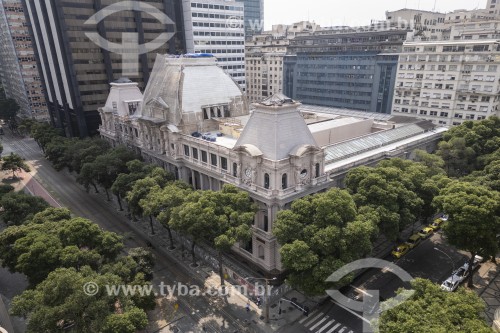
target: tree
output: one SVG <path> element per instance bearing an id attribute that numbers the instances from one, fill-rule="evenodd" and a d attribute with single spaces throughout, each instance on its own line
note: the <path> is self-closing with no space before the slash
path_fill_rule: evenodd
<path id="1" fill-rule="evenodd" d="M 79 179 L 82 184 L 87 187 L 91 184 L 95 185 L 96 183 L 102 186 L 105 190 L 108 202 L 110 201 L 109 192 L 118 175 L 126 171 L 127 171 L 127 163 L 137 158 L 136 154 L 124 147 L 117 147 L 119 148 L 114 148 L 101 155 L 97 156 L 94 161 L 85 163 L 82 167 Z"/>
<path id="2" fill-rule="evenodd" d="M 370 253 L 372 249 L 372 240 L 376 235 L 379 216 L 374 209 L 364 208 L 359 215 L 354 200 L 346 190 L 332 189 L 327 192 L 318 194 L 300 199 L 292 203 L 291 209 L 279 212 L 272 231 L 282 246 L 280 253 L 284 267 L 289 270 L 287 281 L 290 285 L 301 290 L 310 295 L 322 295 L 329 286 L 325 281 L 329 275 L 346 264 L 356 260 Z M 342 280 L 341 284 L 349 282 L 349 276 Z"/>
<path id="3" fill-rule="evenodd" d="M 426 173 L 416 170 L 425 166 L 413 166 L 415 178 L 414 180 L 404 175 L 403 167 L 410 169 L 401 159 L 396 159 L 380 165 L 376 168 L 364 167 L 355 168 L 349 172 L 346 178 L 346 186 L 351 194 L 358 207 L 366 206 L 374 208 L 380 216 L 380 231 L 386 235 L 389 239 L 394 240 L 398 238 L 400 232 L 407 226 L 415 222 L 422 212 L 424 201 L 417 196 L 413 182 L 418 182 Z"/>
<path id="4" fill-rule="evenodd" d="M 123 210 L 121 199 L 126 197 L 127 193 L 131 190 L 134 183 L 138 180 L 146 177 L 155 167 L 150 164 L 146 164 L 137 159 L 136 159 L 126 163 L 127 171 L 119 174 L 113 183 L 111 189 L 112 193 L 116 195 L 120 210 Z"/>
<path id="5" fill-rule="evenodd" d="M 418 333 L 440 333 L 445 332 L 468 333 L 492 333 L 493 331 L 487 324 L 482 316 L 485 308 L 484 302 L 473 292 L 461 288 L 456 292 L 452 293 L 441 290 L 439 286 L 428 280 L 422 279 L 415 279 L 412 283 L 412 288 L 415 292 L 410 298 L 401 304 L 393 308 L 383 312 L 379 320 L 378 332 L 391 333 L 409 332 Z M 404 293 L 408 291 L 401 290 L 397 293 Z M 390 305 L 392 300 L 386 301 Z M 380 307 L 384 308 L 384 302 Z"/>
<path id="6" fill-rule="evenodd" d="M 188 184 L 181 182 L 171 182 L 163 188 L 157 185 L 152 187 L 146 197 L 140 200 L 139 204 L 145 215 L 153 216 L 160 222 L 162 226 L 166 228 L 168 233 L 170 244 L 169 248 L 174 249 L 174 243 L 169 221 L 170 221 L 173 209 L 182 205 L 185 200 L 192 191 Z"/>
<path id="7" fill-rule="evenodd" d="M 227 184 L 219 191 L 215 192 L 205 191 L 203 193 L 207 199 L 215 203 L 215 219 L 207 224 L 211 227 L 208 232 L 203 233 L 204 241 L 215 248 L 218 253 L 219 269 L 219 273 L 221 281 L 221 286 L 224 286 L 223 261 L 223 253 L 228 252 L 236 242 L 248 242 L 252 236 L 252 231 L 251 226 L 258 208 L 251 201 L 247 192 L 241 191 L 232 185 Z"/>
<path id="8" fill-rule="evenodd" d="M 32 287 L 45 279 L 49 273 L 59 267 L 72 267 L 78 270 L 86 265 L 98 270 L 103 264 L 113 261 L 124 247 L 120 237 L 113 233 L 101 230 L 97 225 L 88 220 L 81 218 L 75 218 L 67 220 L 60 220 L 62 211 L 43 212 L 48 219 L 42 223 L 36 223 L 35 221 L 43 218 L 43 213 L 34 217 L 34 222 L 14 228 L 8 228 L 0 234 L 0 248 L 10 250 L 0 253 L 0 259 L 4 267 L 8 267 L 10 271 L 23 273 L 27 276 Z"/>
<path id="9" fill-rule="evenodd" d="M 123 282 L 118 276 L 109 273 L 105 274 L 96 273 L 88 267 L 83 267 L 80 271 L 70 268 L 59 268 L 49 274 L 47 278 L 33 289 L 29 289 L 13 299 L 11 311 L 15 315 L 28 318 L 27 333 L 50 332 L 61 331 L 64 325 L 72 325 L 71 331 L 79 333 L 94 332 L 134 332 L 144 328 L 148 322 L 144 310 L 138 308 L 134 303 L 132 298 L 121 293 L 115 295 L 108 293 L 105 286 L 113 285 L 120 286 Z M 84 288 L 88 283 L 94 284 L 100 288 L 94 296 L 86 294 Z M 125 331 L 112 331 L 115 327 L 128 329 Z M 116 318 L 117 314 L 125 317 Z"/>
<path id="10" fill-rule="evenodd" d="M 440 194 L 434 199 L 434 203 L 440 210 L 449 214 L 449 221 L 444 225 L 443 229 L 449 243 L 464 251 L 468 251 L 471 255 L 469 262 L 469 269 L 468 286 L 472 288 L 472 270 L 474 258 L 477 254 L 487 252 L 484 254 L 495 256 L 498 252 L 498 242 L 496 237 L 500 232 L 500 196 L 498 192 L 492 191 L 487 188 L 470 183 L 458 181 L 454 181 L 440 191 Z"/>
<path id="11" fill-rule="evenodd" d="M 145 178 L 137 180 L 134 184 L 131 189 L 127 194 L 126 199 L 133 218 L 137 216 L 146 216 L 139 202 L 146 197 L 152 189 L 156 186 L 163 187 L 172 179 L 172 175 L 163 169 L 156 166 Z M 155 234 L 152 215 L 149 215 L 149 220 L 152 234 Z"/>
<path id="12" fill-rule="evenodd" d="M 0 206 L 4 209 L 0 214 L 4 222 L 10 225 L 12 224 L 17 225 L 21 224 L 35 215 L 49 207 L 48 203 L 43 198 L 29 195 L 21 192 L 11 192 L 4 195 L 0 198 Z"/>
<path id="13" fill-rule="evenodd" d="M 26 172 L 30 172 L 31 170 L 28 164 L 25 163 L 23 158 L 15 153 L 11 153 L 11 154 L 3 157 L 2 160 L 2 165 L 1 170 L 4 171 L 12 171 L 13 177 L 14 178 L 16 177 L 14 172 L 18 172 L 22 170 Z"/>

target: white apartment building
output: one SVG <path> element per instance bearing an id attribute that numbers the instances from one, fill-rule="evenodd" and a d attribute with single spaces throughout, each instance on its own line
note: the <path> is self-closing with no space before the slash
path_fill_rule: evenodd
<path id="1" fill-rule="evenodd" d="M 277 93 L 282 93 L 283 89 L 283 67 L 284 57 L 286 54 L 290 39 L 303 34 L 310 34 L 320 30 L 320 26 L 312 22 L 303 21 L 288 25 L 274 25 L 270 31 L 266 31 L 259 35 L 252 36 L 252 39 L 247 41 L 245 47 L 246 78 L 247 88 L 246 92 L 249 102 L 254 103 L 262 100 Z"/>
<path id="2" fill-rule="evenodd" d="M 487 5 L 487 7 L 486 7 L 489 12 L 490 13 L 499 14 L 500 12 L 500 0 L 488 0 Z"/>
<path id="3" fill-rule="evenodd" d="M 499 96 L 500 86 L 500 41 L 496 39 L 472 39 L 470 40 L 459 40 L 420 42 L 406 42 L 399 60 L 392 114 L 397 115 L 417 116 L 432 121 L 436 124 L 451 126 L 460 124 L 466 120 L 481 120 L 493 115 L 499 115 L 500 100 Z"/>
<path id="4" fill-rule="evenodd" d="M 227 0 L 183 0 L 183 11 L 186 45 L 186 49 L 188 53 L 207 53 L 212 54 L 218 59 L 218 65 L 236 81 L 242 90 L 246 90 L 245 77 L 245 39 L 244 16 L 244 7 L 243 3 Z"/>

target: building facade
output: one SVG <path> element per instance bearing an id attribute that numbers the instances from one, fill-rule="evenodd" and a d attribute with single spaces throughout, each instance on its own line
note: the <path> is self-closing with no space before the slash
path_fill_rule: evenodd
<path id="1" fill-rule="evenodd" d="M 481 120 L 493 115 L 499 115 L 500 100 L 498 95 L 500 90 L 500 40 L 464 40 L 462 41 L 418 42 L 407 42 L 404 47 L 404 51 L 400 58 L 392 114 L 397 115 L 403 115 L 416 116 L 430 120 L 437 124 L 446 125 L 458 125 L 467 120 Z"/>
<path id="2" fill-rule="evenodd" d="M 241 261 L 269 274 L 283 273 L 279 252 L 279 245 L 271 231 L 278 211 L 289 208 L 293 200 L 334 187 L 342 186 L 345 175 L 351 168 L 362 165 L 373 165 L 388 157 L 412 158 L 414 149 L 433 150 L 445 128 L 439 128 L 426 121 L 406 121 L 400 124 L 389 115 L 303 105 L 279 93 L 253 105 L 251 114 L 245 96 L 234 81 L 218 66 L 214 58 L 171 58 L 159 55 L 150 80 L 142 98 L 136 83 L 124 79 L 113 83 L 106 104 L 99 110 L 102 121 L 100 135 L 114 145 L 123 144 L 141 153 L 147 161 L 156 163 L 199 190 L 219 190 L 225 184 L 232 184 L 247 192 L 259 208 L 254 220 L 252 241 L 245 244 L 237 244 L 233 249 Z"/>
<path id="3" fill-rule="evenodd" d="M 232 0 L 183 0 L 185 33 L 186 37 L 186 47 L 188 53 L 206 53 L 215 55 L 218 60 L 219 66 L 230 75 L 239 85 L 241 89 L 245 90 L 246 86 L 245 69 L 245 43 L 244 10 L 243 4 Z"/>
<path id="4" fill-rule="evenodd" d="M 328 35 L 299 36 L 291 40 L 284 63 L 283 93 L 305 103 L 331 107 L 346 108 L 381 113 L 390 113 L 396 75 L 398 58 L 396 54 L 402 50 L 402 45 L 407 36 L 407 32 L 399 29 L 394 31 L 339 33 Z"/>
<path id="5" fill-rule="evenodd" d="M 0 79 L 2 83 L 6 97 L 16 100 L 20 107 L 19 117 L 30 118 L 40 121 L 49 121 L 49 116 L 42 83 L 37 62 L 35 56 L 34 46 L 31 39 L 21 0 L 0 0 L 0 54 L 2 61 L 0 65 Z"/>
<path id="6" fill-rule="evenodd" d="M 247 38 L 245 45 L 246 79 L 247 83 L 247 96 L 250 102 L 256 102 L 264 99 L 277 93 L 282 93 L 283 87 L 283 64 L 287 49 L 291 39 L 300 34 L 311 34 L 321 29 L 314 23 L 304 21 L 289 25 L 276 25 L 272 27 L 272 30 Z"/>
<path id="7" fill-rule="evenodd" d="M 235 0 L 244 4 L 244 18 L 245 34 L 248 38 L 256 34 L 260 34 L 264 28 L 264 0 Z"/>
<path id="8" fill-rule="evenodd" d="M 151 51 L 174 54 L 184 53 L 185 47 L 182 23 L 182 10 L 180 0 L 141 1 L 139 7 L 132 2 L 124 4 L 111 0 L 49 0 L 45 1 L 31 0 L 23 0 L 25 13 L 30 23 L 31 34 L 37 50 L 37 54 L 46 91 L 48 108 L 54 125 L 65 130 L 66 135 L 83 137 L 96 134 L 100 123 L 98 108 L 106 101 L 109 84 L 126 73 L 137 81 L 141 89 L 145 88 L 154 62 L 155 54 Z M 163 32 L 172 36 L 167 43 L 151 44 Z M 137 54 L 144 43 L 149 53 Z M 93 16 L 105 8 L 104 17 Z M 90 40 L 89 33 L 94 36 L 95 41 Z M 127 73 L 129 68 L 136 69 Z M 164 20 L 165 15 L 170 19 Z M 123 48 L 131 51 L 124 52 Z"/>

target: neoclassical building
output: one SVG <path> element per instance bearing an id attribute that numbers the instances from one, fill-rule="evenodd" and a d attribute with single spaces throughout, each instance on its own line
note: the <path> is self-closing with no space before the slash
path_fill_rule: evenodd
<path id="1" fill-rule="evenodd" d="M 351 168 L 362 165 L 373 165 L 386 158 L 393 157 L 411 158 L 413 150 L 420 149 L 432 151 L 445 128 L 439 128 L 426 121 L 410 118 L 305 105 L 279 94 L 249 106 L 238 84 L 217 65 L 215 58 L 173 57 L 158 55 L 150 80 L 143 94 L 135 83 L 127 79 L 121 79 L 112 83 L 106 105 L 99 109 L 102 122 L 100 129 L 101 136 L 114 144 L 124 144 L 141 153 L 146 160 L 157 163 L 197 189 L 204 190 L 218 190 L 227 182 L 247 191 L 259 206 L 255 219 L 253 239 L 247 244 L 239 244 L 233 248 L 235 253 L 244 262 L 270 274 L 280 274 L 283 270 L 279 255 L 279 245 L 272 233 L 272 226 L 278 212 L 289 207 L 293 200 L 337 186 L 342 186 L 345 175 Z"/>

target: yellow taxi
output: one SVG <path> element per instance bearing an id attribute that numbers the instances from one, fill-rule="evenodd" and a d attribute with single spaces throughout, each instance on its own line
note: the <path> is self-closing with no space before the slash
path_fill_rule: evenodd
<path id="1" fill-rule="evenodd" d="M 431 225 L 427 226 L 431 228 L 435 231 L 441 228 L 443 223 L 446 221 L 442 220 L 444 219 L 438 218 L 434 220 L 434 221 Z"/>
<path id="2" fill-rule="evenodd" d="M 422 238 L 420 234 L 416 233 L 409 237 L 409 238 L 406 243 L 411 247 L 409 248 L 413 248 L 415 247 L 421 242 Z"/>
<path id="3" fill-rule="evenodd" d="M 404 243 L 395 247 L 391 253 L 393 257 L 398 258 L 400 258 L 407 253 L 410 249 L 410 245 L 406 243 Z"/>
<path id="4" fill-rule="evenodd" d="M 433 234 L 434 230 L 434 229 L 428 226 L 419 231 L 418 233 L 422 238 L 426 238 Z"/>

